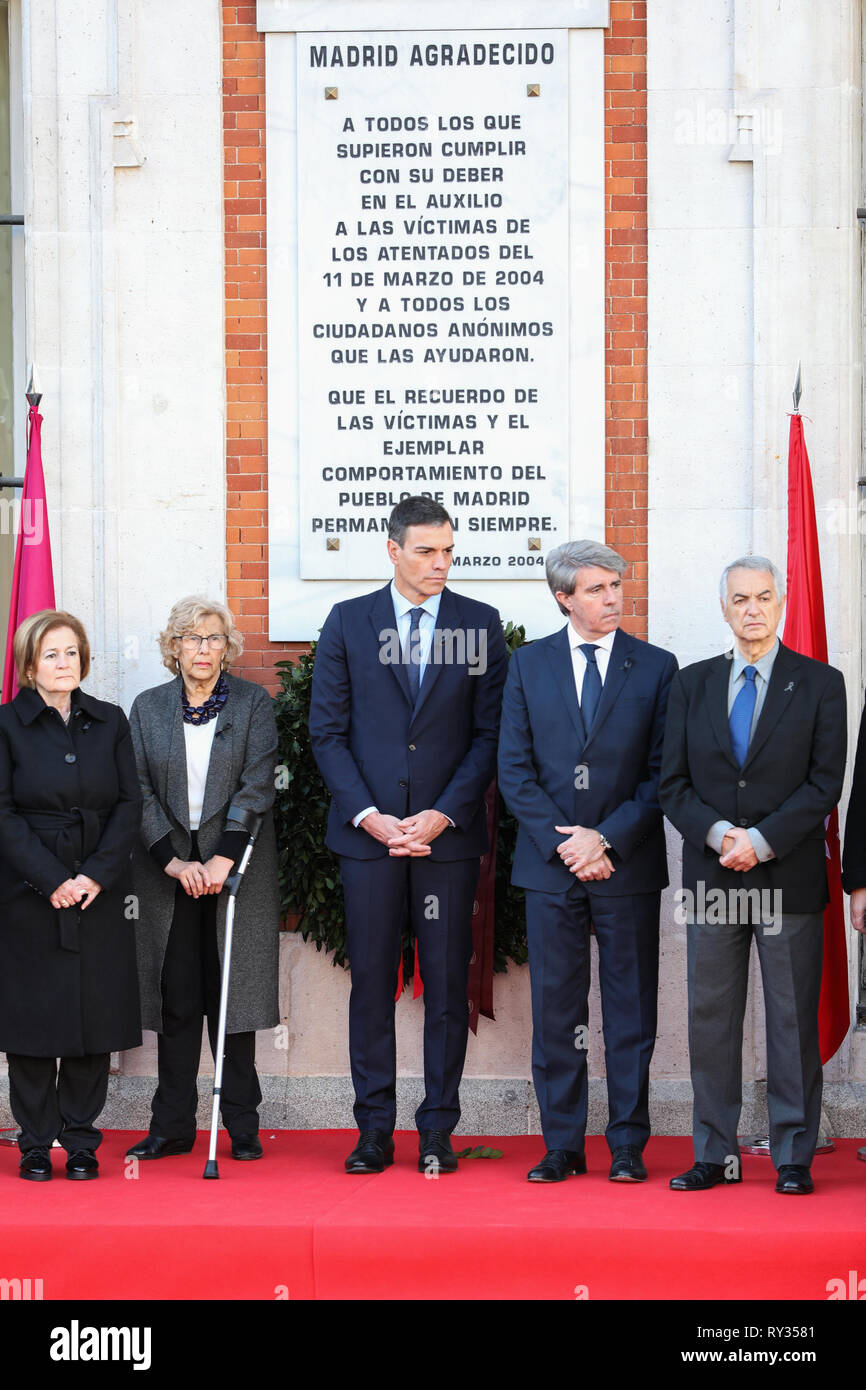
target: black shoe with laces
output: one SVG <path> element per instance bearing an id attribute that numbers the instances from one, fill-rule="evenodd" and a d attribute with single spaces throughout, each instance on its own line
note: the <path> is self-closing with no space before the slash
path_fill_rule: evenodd
<path id="1" fill-rule="evenodd" d="M 624 1145 L 613 1148 L 612 1159 L 609 1175 L 610 1181 L 629 1182 L 644 1182 L 647 1177 L 647 1171 L 643 1161 L 640 1147 L 633 1145 Z"/>
<path id="2" fill-rule="evenodd" d="M 451 1144 L 450 1132 L 445 1130 L 425 1130 L 419 1132 L 419 1151 L 418 1170 L 424 1174 L 441 1173 L 449 1173 L 457 1171 L 458 1161 Z"/>
<path id="3" fill-rule="evenodd" d="M 393 1165 L 394 1147 L 393 1137 L 387 1132 L 375 1130 L 360 1131 L 358 1143 L 345 1161 L 345 1169 L 348 1173 L 355 1174 L 381 1173 L 385 1166 Z"/>
<path id="4" fill-rule="evenodd" d="M 548 1150 L 540 1162 L 527 1173 L 527 1181 L 548 1183 L 564 1181 L 569 1175 L 582 1175 L 587 1172 L 585 1154 L 576 1151 L 558 1150 Z"/>

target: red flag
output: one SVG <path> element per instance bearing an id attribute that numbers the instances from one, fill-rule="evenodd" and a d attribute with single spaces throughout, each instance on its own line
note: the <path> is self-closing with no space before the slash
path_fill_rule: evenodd
<path id="1" fill-rule="evenodd" d="M 810 469 L 801 416 L 797 412 L 791 416 L 789 440 L 788 497 L 787 607 L 783 641 L 794 651 L 826 663 L 828 655 L 816 517 Z M 819 1043 L 822 1063 L 826 1063 L 836 1052 L 847 1034 L 850 1024 L 848 989 L 848 968 L 839 840 L 838 811 L 834 808 L 826 823 L 826 848 L 829 900 L 824 915 L 823 967 L 819 1008 Z"/>
<path id="2" fill-rule="evenodd" d="M 29 414 L 29 440 L 14 564 L 1 702 L 11 701 L 18 689 L 13 655 L 13 639 L 15 630 L 24 619 L 39 611 L 55 608 L 55 599 L 49 530 L 41 452 L 41 418 L 35 406 L 31 406 Z"/>

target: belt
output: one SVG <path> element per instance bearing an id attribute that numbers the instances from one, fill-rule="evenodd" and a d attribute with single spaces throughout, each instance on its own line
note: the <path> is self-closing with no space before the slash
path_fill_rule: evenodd
<path id="1" fill-rule="evenodd" d="M 67 866 L 71 863 L 76 873 L 83 858 L 96 847 L 111 811 L 76 807 L 63 811 L 18 807 L 18 812 L 33 829 L 58 832 L 53 852 Z M 79 931 L 81 912 L 77 906 L 56 910 L 57 914 L 61 948 L 75 952 L 81 951 Z"/>

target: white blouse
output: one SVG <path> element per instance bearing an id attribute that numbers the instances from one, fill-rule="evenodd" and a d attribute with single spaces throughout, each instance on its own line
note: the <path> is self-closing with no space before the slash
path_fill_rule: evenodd
<path id="1" fill-rule="evenodd" d="M 207 776 L 212 746 L 218 720 L 213 718 L 206 723 L 198 725 L 184 722 L 184 729 L 187 769 L 190 830 L 197 831 L 200 826 Z"/>

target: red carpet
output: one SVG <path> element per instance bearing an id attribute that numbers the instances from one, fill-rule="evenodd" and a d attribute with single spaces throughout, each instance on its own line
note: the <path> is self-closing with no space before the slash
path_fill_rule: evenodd
<path id="1" fill-rule="evenodd" d="M 416 1171 L 417 1135 L 397 1134 L 397 1162 L 381 1176 L 350 1177 L 341 1170 L 354 1133 L 262 1131 L 265 1159 L 244 1165 L 229 1159 L 226 1136 L 220 1135 L 220 1181 L 202 1181 L 207 1137 L 200 1135 L 194 1154 L 138 1165 L 138 1175 L 126 1176 L 124 1152 L 134 1135 L 108 1132 L 100 1152 L 100 1180 L 73 1184 L 63 1177 L 63 1155 L 55 1149 L 52 1183 L 25 1183 L 17 1177 L 18 1150 L 0 1148 L 0 1278 L 42 1279 L 43 1299 L 424 1299 L 827 1299 L 828 1281 L 865 1273 L 866 1165 L 855 1158 L 859 1140 L 838 1140 L 836 1153 L 815 1159 L 816 1194 L 804 1199 L 774 1194 L 775 1173 L 768 1159 L 745 1158 L 743 1185 L 694 1194 L 669 1192 L 667 1180 L 692 1162 L 689 1139 L 653 1138 L 645 1154 L 651 1177 L 644 1185 L 611 1184 L 607 1179 L 608 1153 L 602 1137 L 588 1140 L 589 1174 L 554 1186 L 528 1185 L 524 1175 L 543 1150 L 538 1136 L 486 1140 L 504 1151 L 502 1160 L 462 1160 L 460 1173 L 429 1181 Z"/>

